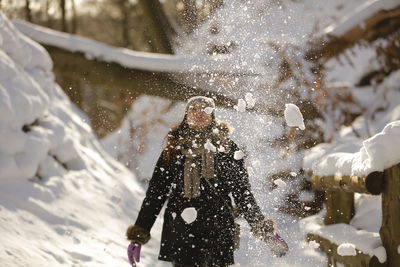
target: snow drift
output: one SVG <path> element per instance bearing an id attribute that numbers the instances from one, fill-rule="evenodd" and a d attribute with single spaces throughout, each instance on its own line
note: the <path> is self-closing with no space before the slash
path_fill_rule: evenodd
<path id="1" fill-rule="evenodd" d="M 0 13 L 0 219 L 0 233 L 2 240 L 0 247 L 0 262 L 5 266 L 121 266 L 126 263 L 126 242 L 124 232 L 138 210 L 143 193 L 134 175 L 104 152 L 88 124 L 88 119 L 67 97 L 56 83 L 52 71 L 52 62 L 46 51 L 39 45 L 17 31 L 4 15 Z M 154 257 L 153 245 L 149 244 L 143 263 L 147 262 L 149 257 Z"/>

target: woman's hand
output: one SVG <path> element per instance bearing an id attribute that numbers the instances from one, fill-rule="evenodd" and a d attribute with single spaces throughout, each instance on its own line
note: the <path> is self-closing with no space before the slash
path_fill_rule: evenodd
<path id="1" fill-rule="evenodd" d="M 275 256 L 279 257 L 284 256 L 287 252 L 289 248 L 286 242 L 275 232 L 276 230 L 274 221 L 270 219 L 264 219 L 264 220 L 252 228 L 252 232 L 256 237 L 261 239 L 265 241 L 272 252 Z"/>
<path id="2" fill-rule="evenodd" d="M 140 244 L 143 245 L 147 243 L 151 237 L 150 233 L 148 231 L 141 227 L 136 225 L 133 225 L 129 226 L 126 232 L 126 235 L 127 239 L 134 243 Z"/>
<path id="3" fill-rule="evenodd" d="M 275 225 L 274 220 L 266 218 L 268 219 L 265 219 L 253 227 L 252 228 L 252 232 L 257 238 L 264 239 L 267 234 L 270 234 L 274 232 L 275 230 Z"/>
<path id="4" fill-rule="evenodd" d="M 267 234 L 264 239 L 268 246 L 271 250 L 274 255 L 278 257 L 282 257 L 283 256 L 288 252 L 289 248 L 286 242 L 276 233 L 272 234 Z"/>

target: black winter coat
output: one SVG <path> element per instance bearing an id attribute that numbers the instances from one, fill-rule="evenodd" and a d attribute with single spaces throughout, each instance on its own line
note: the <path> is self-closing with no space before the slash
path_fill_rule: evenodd
<path id="1" fill-rule="evenodd" d="M 186 264 L 194 266 L 204 264 L 209 265 L 224 266 L 234 264 L 234 218 L 231 209 L 228 209 L 227 204 L 232 208 L 230 193 L 240 214 L 244 216 L 250 225 L 254 226 L 265 219 L 257 204 L 251 191 L 247 172 L 245 168 L 243 159 L 234 160 L 234 152 L 239 150 L 237 146 L 233 141 L 229 140 L 227 152 L 217 152 L 215 156 L 215 168 L 216 178 L 209 179 L 213 188 L 201 177 L 201 196 L 196 198 L 184 198 L 184 191 L 183 174 L 185 155 L 178 155 L 177 160 L 169 163 L 164 159 L 163 154 L 159 158 L 135 224 L 150 231 L 164 203 L 168 198 L 168 203 L 165 211 L 159 258 L 161 260 Z M 191 206 L 197 210 L 197 219 L 188 225 L 181 216 L 182 210 Z"/>

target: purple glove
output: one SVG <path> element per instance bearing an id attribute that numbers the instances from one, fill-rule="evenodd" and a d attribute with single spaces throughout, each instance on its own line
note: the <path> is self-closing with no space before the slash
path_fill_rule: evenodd
<path id="1" fill-rule="evenodd" d="M 127 249 L 127 251 L 128 259 L 130 264 L 135 267 L 136 266 L 136 262 L 140 262 L 140 256 L 141 246 L 142 245 L 131 242 Z"/>

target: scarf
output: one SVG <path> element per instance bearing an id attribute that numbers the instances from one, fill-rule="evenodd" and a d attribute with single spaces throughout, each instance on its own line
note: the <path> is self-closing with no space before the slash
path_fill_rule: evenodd
<path id="1" fill-rule="evenodd" d="M 217 151 L 217 146 L 219 151 L 224 151 L 224 143 L 219 134 L 211 133 L 201 133 L 193 134 L 193 133 L 183 138 L 181 145 L 182 149 L 182 154 L 185 155 L 184 170 L 184 197 L 189 198 L 195 198 L 200 196 L 200 183 L 201 177 L 208 179 L 215 177 L 215 171 L 214 167 L 215 161 L 215 154 Z"/>

